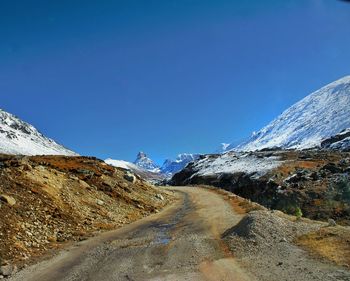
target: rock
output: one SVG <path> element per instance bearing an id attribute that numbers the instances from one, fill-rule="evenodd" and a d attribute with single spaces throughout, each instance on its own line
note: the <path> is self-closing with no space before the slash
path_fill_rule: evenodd
<path id="1" fill-rule="evenodd" d="M 10 264 L 8 265 L 4 265 L 0 267 L 0 275 L 2 275 L 6 277 L 10 276 L 16 272 L 17 271 L 17 267 Z"/>
<path id="2" fill-rule="evenodd" d="M 78 179 L 79 181 L 80 186 L 83 188 L 88 188 L 91 186 L 89 184 L 82 180 Z"/>
<path id="3" fill-rule="evenodd" d="M 138 204 L 137 207 L 138 208 L 143 210 L 145 208 L 143 206 Z"/>
<path id="4" fill-rule="evenodd" d="M 130 173 L 128 170 L 124 176 L 124 179 L 132 183 L 135 183 L 136 181 L 136 176 L 131 173 Z"/>
<path id="5" fill-rule="evenodd" d="M 97 205 L 102 206 L 105 204 L 102 200 L 97 199 L 96 202 Z"/>
<path id="6" fill-rule="evenodd" d="M 94 172 L 86 169 L 78 169 L 75 171 L 79 174 L 82 174 L 88 176 L 93 176 L 94 174 Z"/>
<path id="7" fill-rule="evenodd" d="M 317 172 L 313 172 L 308 176 L 313 180 L 318 180 L 319 178 L 319 176 Z"/>
<path id="8" fill-rule="evenodd" d="M 156 198 L 157 198 L 162 201 L 164 200 L 164 197 L 160 194 L 156 194 Z"/>
<path id="9" fill-rule="evenodd" d="M 343 172 L 341 168 L 337 166 L 333 163 L 328 163 L 322 167 L 322 170 L 325 170 L 330 172 L 334 174 L 335 173 L 341 173 Z"/>
<path id="10" fill-rule="evenodd" d="M 286 238 L 283 238 L 279 241 L 282 242 L 288 242 Z"/>
<path id="11" fill-rule="evenodd" d="M 328 222 L 328 226 L 333 227 L 337 225 L 336 221 L 332 219 L 329 219 Z"/>
<path id="12" fill-rule="evenodd" d="M 1 194 L 0 196 L 0 200 L 5 202 L 11 206 L 15 205 L 16 204 L 16 200 L 12 197 L 7 195 Z"/>

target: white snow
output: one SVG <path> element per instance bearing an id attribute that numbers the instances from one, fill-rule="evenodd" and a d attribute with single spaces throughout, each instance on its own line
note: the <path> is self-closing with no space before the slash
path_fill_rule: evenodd
<path id="1" fill-rule="evenodd" d="M 284 148 L 303 149 L 315 147 L 319 146 L 322 140 L 338 133 L 344 129 L 350 127 L 350 76 L 347 76 L 326 86 L 311 94 L 288 109 L 268 125 L 258 132 L 253 134 L 250 140 L 237 146 L 231 146 L 230 149 L 245 151 L 252 151 L 276 147 Z"/>
<path id="2" fill-rule="evenodd" d="M 195 163 L 194 169 L 199 171 L 192 176 L 198 175 L 202 176 L 209 175 L 214 175 L 226 173 L 231 173 L 242 172 L 250 174 L 253 172 L 255 177 L 259 177 L 265 174 L 269 171 L 280 166 L 282 162 L 279 157 L 275 156 L 265 157 L 261 157 L 261 158 L 249 153 L 232 152 L 228 152 L 218 156 L 211 156 L 209 155 Z"/>
<path id="3" fill-rule="evenodd" d="M 161 172 L 169 177 L 183 169 L 187 164 L 197 159 L 198 159 L 199 155 L 195 154 L 183 153 L 184 154 L 179 154 L 175 160 L 169 159 L 166 160 L 162 166 L 160 170 Z"/>
<path id="4" fill-rule="evenodd" d="M 105 164 L 106 163 L 112 166 L 122 168 L 128 170 L 134 171 L 135 170 L 142 170 L 138 166 L 130 162 L 129 162 L 122 160 L 116 160 L 109 158 L 105 160 Z"/>
<path id="5" fill-rule="evenodd" d="M 74 152 L 66 148 L 40 133 L 35 127 L 21 120 L 15 116 L 0 109 L 0 153 L 22 155 L 63 155 L 74 156 L 79 155 Z"/>

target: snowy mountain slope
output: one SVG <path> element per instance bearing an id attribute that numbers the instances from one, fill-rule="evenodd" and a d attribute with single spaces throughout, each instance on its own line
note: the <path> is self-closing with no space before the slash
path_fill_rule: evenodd
<path id="1" fill-rule="evenodd" d="M 15 116 L 0 109 L 0 153 L 8 154 L 37 155 L 63 155 L 74 156 L 78 154 L 60 145 L 53 140 L 44 136 L 33 126 L 21 120 Z"/>
<path id="2" fill-rule="evenodd" d="M 143 169 L 148 171 L 156 173 L 160 171 L 160 167 L 156 164 L 155 164 L 153 160 L 152 160 L 143 152 L 139 152 L 135 161 L 134 160 L 134 164 Z"/>
<path id="3" fill-rule="evenodd" d="M 250 174 L 254 174 L 254 177 L 259 177 L 263 175 L 267 172 L 277 167 L 281 164 L 280 158 L 276 156 L 258 157 L 255 155 L 248 153 L 232 152 L 228 152 L 220 155 L 208 155 L 202 156 L 202 158 L 193 164 L 192 168 L 197 171 L 193 176 L 203 176 L 218 175 L 228 173 L 233 173 L 242 172 Z"/>
<path id="4" fill-rule="evenodd" d="M 175 160 L 167 159 L 162 166 L 160 170 L 163 174 L 170 176 L 178 172 L 184 168 L 187 164 L 198 159 L 200 155 L 195 154 L 191 154 L 183 153 L 184 154 L 179 154 Z"/>
<path id="5" fill-rule="evenodd" d="M 311 94 L 282 113 L 280 116 L 250 138 L 250 140 L 239 145 L 228 147 L 231 149 L 246 151 L 251 151 L 277 147 L 282 148 L 304 149 L 315 147 L 319 147 L 322 140 L 337 134 L 343 130 L 350 127 L 350 75 L 343 78 L 330 84 Z"/>

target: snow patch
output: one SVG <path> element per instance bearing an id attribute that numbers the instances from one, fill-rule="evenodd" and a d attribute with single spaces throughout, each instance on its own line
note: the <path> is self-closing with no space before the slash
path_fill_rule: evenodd
<path id="1" fill-rule="evenodd" d="M 262 176 L 271 170 L 280 166 L 282 162 L 279 157 L 275 156 L 265 157 L 261 158 L 249 153 L 241 153 L 229 152 L 218 156 L 214 158 L 210 155 L 200 160 L 195 163 L 194 169 L 199 171 L 192 176 L 198 175 L 203 176 L 222 174 L 225 173 L 231 173 L 242 172 L 250 174 L 254 174 L 254 177 L 258 177 Z"/>

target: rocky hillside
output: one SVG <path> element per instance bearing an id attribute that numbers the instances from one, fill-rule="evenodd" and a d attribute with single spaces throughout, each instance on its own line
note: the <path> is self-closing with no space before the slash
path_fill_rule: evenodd
<path id="1" fill-rule="evenodd" d="M 269 208 L 281 210 L 290 214 L 299 214 L 314 219 L 327 220 L 331 218 L 340 223 L 350 225 L 350 153 L 333 151 L 259 151 L 261 152 L 240 153 L 230 152 L 223 155 L 204 155 L 197 161 L 188 165 L 185 169 L 173 176 L 171 183 L 175 185 L 182 185 L 205 184 L 223 188 L 243 197 L 259 203 Z"/>
<path id="2" fill-rule="evenodd" d="M 78 154 L 66 148 L 40 133 L 35 127 L 21 120 L 15 116 L 0 109 L 0 153 L 22 155 L 66 155 L 73 156 Z"/>
<path id="3" fill-rule="evenodd" d="M 96 232 L 112 229 L 156 212 L 169 203 L 172 196 L 152 186 L 136 175 L 127 170 L 113 167 L 95 158 L 83 157 L 48 156 L 16 156 L 0 155 L 0 162 L 0 260 L 1 264 L 15 263 L 20 266 L 27 263 L 51 249 L 60 248 L 65 242 L 70 241 L 82 240 Z"/>
<path id="4" fill-rule="evenodd" d="M 229 146 L 226 150 L 232 149 L 246 151 L 254 151 L 269 148 L 292 149 L 305 149 L 320 146 L 322 140 L 333 136 L 350 127 L 350 76 L 347 76 L 324 87 L 306 97 L 286 110 L 278 117 L 265 127 L 255 134 L 247 141 L 237 146 L 233 145 Z"/>

